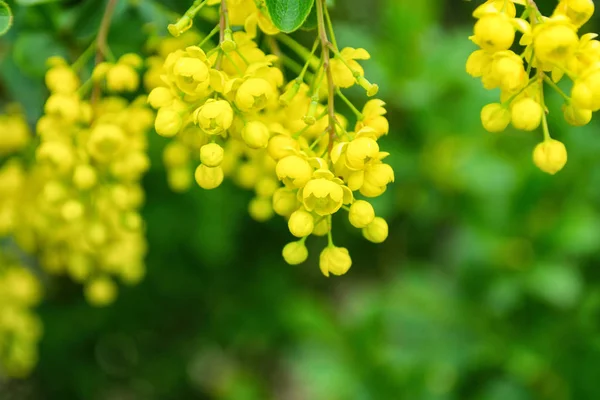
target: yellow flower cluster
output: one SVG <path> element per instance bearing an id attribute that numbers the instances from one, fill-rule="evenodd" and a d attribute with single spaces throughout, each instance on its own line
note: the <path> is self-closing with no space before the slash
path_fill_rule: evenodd
<path id="1" fill-rule="evenodd" d="M 197 184 L 204 189 L 216 189 L 228 176 L 241 187 L 254 190 L 256 195 L 249 204 L 249 213 L 255 220 L 264 221 L 277 214 L 287 219 L 290 233 L 300 239 L 287 244 L 283 250 L 283 258 L 290 264 L 300 264 L 308 258 L 308 250 L 304 243 L 310 235 L 328 236 L 328 245 L 320 254 L 320 268 L 325 276 L 343 274 L 352 266 L 348 250 L 334 245 L 332 239 L 332 215 L 341 210 L 347 211 L 350 223 L 361 230 L 368 240 L 378 243 L 387 239 L 388 227 L 384 219 L 377 216 L 369 201 L 355 199 L 355 192 L 367 198 L 380 196 L 394 179 L 393 169 L 383 161 L 388 153 L 380 151 L 378 141 L 389 129 L 382 100 L 370 100 L 360 112 L 339 90 L 359 84 L 370 97 L 379 89 L 364 77 L 364 71 L 357 61 L 370 58 L 366 50 L 349 48 L 339 51 L 337 45 L 324 41 L 321 34 L 310 52 L 287 36 L 267 36 L 275 52 L 279 41 L 297 52 L 306 64 L 298 66 L 298 77 L 285 84 L 281 58 L 263 51 L 256 42 L 257 26 L 267 35 L 279 33 L 252 0 L 229 0 L 229 11 L 222 7 L 220 25 L 198 44 L 190 46 L 187 14 L 168 29 L 181 40 L 181 47 L 161 56 L 164 60 L 160 77 L 162 84 L 156 84 L 148 97 L 149 104 L 156 109 L 155 130 L 163 137 L 171 138 L 163 153 L 170 185 L 174 190 L 186 190 L 191 184 L 191 169 L 195 168 L 194 177 Z M 336 95 L 348 104 L 358 118 L 353 130 L 349 130 L 347 121 L 335 111 L 333 102 Z M 211 35 L 219 32 L 219 45 L 205 49 Z M 151 80 L 156 83 L 157 69 L 151 69 Z M 320 43 L 322 57 L 314 56 Z M 233 25 L 242 26 L 243 30 L 231 31 Z"/>
<path id="2" fill-rule="evenodd" d="M 589 20 L 594 12 L 593 0 L 560 0 L 551 17 L 543 16 L 533 0 L 488 0 L 474 11 L 473 15 L 477 20 L 471 40 L 480 47 L 467 59 L 466 70 L 470 75 L 480 78 L 486 89 L 500 89 L 500 102 L 486 105 L 481 111 L 481 118 L 484 128 L 491 132 L 502 132 L 510 123 L 518 130 L 532 131 L 542 125 L 545 140 L 536 146 L 533 152 L 533 161 L 543 171 L 554 174 L 562 169 L 567 161 L 567 152 L 563 143 L 550 137 L 547 120 L 547 110 L 544 97 L 545 88 L 556 90 L 565 100 L 562 110 L 566 121 L 573 126 L 582 126 L 590 122 L 593 111 L 600 109 L 600 42 L 595 39 L 598 35 L 590 33 L 579 36 L 578 29 Z M 570 97 L 556 84 L 565 77 L 573 82 Z M 518 44 L 524 48 L 519 55 L 511 50 L 518 32 L 520 36 Z M 523 13 L 517 18 L 517 5 L 523 6 Z"/>
<path id="3" fill-rule="evenodd" d="M 50 93 L 44 107 L 44 114 L 37 122 L 36 129 L 38 142 L 31 165 L 26 165 L 22 158 L 14 157 L 8 160 L 0 170 L 0 236 L 12 236 L 22 250 L 36 254 L 43 269 L 51 274 L 66 274 L 85 285 L 85 296 L 93 305 L 106 305 L 114 300 L 117 289 L 112 277 L 117 277 L 127 283 L 136 283 L 144 274 L 144 258 L 146 251 L 143 221 L 139 211 L 145 197 L 140 182 L 149 165 L 147 150 L 147 132 L 151 128 L 154 117 L 143 96 L 130 102 L 115 93 L 136 91 L 140 82 L 137 69 L 142 63 L 141 57 L 127 53 L 114 64 L 102 63 L 95 68 L 89 83 L 82 85 L 77 74 L 62 58 L 51 58 L 45 80 Z M 0 148 L 3 153 L 14 151 L 28 143 L 31 135 L 22 117 L 10 115 L 0 118 L 0 127 L 3 133 Z M 100 97 L 100 93 L 93 93 L 94 103 L 83 99 L 83 94 L 90 83 L 98 82 L 98 88 L 104 86 L 112 95 Z"/>
<path id="4" fill-rule="evenodd" d="M 36 364 L 38 356 L 37 345 L 42 333 L 42 324 L 38 317 L 32 312 L 31 308 L 38 304 L 41 298 L 41 286 L 36 276 L 7 256 L 0 252 L 0 376 L 19 377 L 26 376 Z"/>

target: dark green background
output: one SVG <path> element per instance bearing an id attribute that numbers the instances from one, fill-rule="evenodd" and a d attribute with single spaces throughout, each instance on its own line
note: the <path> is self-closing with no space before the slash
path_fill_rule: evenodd
<path id="1" fill-rule="evenodd" d="M 331 11 L 340 46 L 367 47 L 373 58 L 364 64 L 369 79 L 381 85 L 380 95 L 389 105 L 390 134 L 380 142 L 396 172 L 396 181 L 374 205 L 378 214 L 389 220 L 390 236 L 383 245 L 370 244 L 340 216 L 335 221 L 335 243 L 349 248 L 354 262 L 346 276 L 324 279 L 318 268 L 318 255 L 325 239 L 309 238 L 310 260 L 299 266 L 286 265 L 279 254 L 283 245 L 292 239 L 281 217 L 264 224 L 252 221 L 245 210 L 252 195 L 228 183 L 210 193 L 197 188 L 182 196 L 169 192 L 159 156 L 165 141 L 152 133 L 153 168 L 145 179 L 149 250 L 147 278 L 139 285 L 123 289 L 115 305 L 101 310 L 85 304 L 80 287 L 64 279 L 50 282 L 46 301 L 38 310 L 45 324 L 39 366 L 28 380 L 0 383 L 0 399 L 115 399 L 283 399 L 287 400 L 404 399 L 600 399 L 600 212 L 600 138 L 598 120 L 583 128 L 569 128 L 562 119 L 560 97 L 549 95 L 551 135 L 567 144 L 570 161 L 555 177 L 540 172 L 531 163 L 531 152 L 542 132 L 485 133 L 480 126 L 479 108 L 498 97 L 465 73 L 465 59 L 475 47 L 467 39 L 473 23 L 470 13 L 482 1 L 440 0 L 337 0 Z M 42 55 L 76 55 L 98 27 L 103 1 L 85 0 L 16 8 L 15 28 L 0 40 L 2 102 L 12 97 L 24 103 L 32 123 L 39 114 L 44 96 Z M 116 54 L 140 49 L 144 41 L 141 26 L 150 19 L 161 25 L 169 20 L 151 0 L 120 2 L 108 42 Z M 180 12 L 187 6 L 181 1 L 160 3 Z M 360 89 L 348 93 L 359 106 L 365 99 Z M 303 43 L 312 43 L 312 31 L 294 35 Z M 555 0 L 537 2 L 548 13 Z M 600 29 L 597 17 L 584 30 Z"/>

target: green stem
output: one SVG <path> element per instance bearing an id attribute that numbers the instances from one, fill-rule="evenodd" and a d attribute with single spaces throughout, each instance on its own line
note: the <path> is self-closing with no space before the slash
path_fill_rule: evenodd
<path id="1" fill-rule="evenodd" d="M 564 98 L 567 103 L 568 104 L 569 104 L 571 100 L 569 96 L 564 93 L 564 92 L 551 78 L 544 74 L 544 81 L 547 83 Z"/>
<path id="2" fill-rule="evenodd" d="M 76 72 L 80 70 L 86 62 L 87 63 L 94 55 L 96 50 L 97 42 L 93 41 L 79 57 L 75 60 L 71 66 L 72 69 Z"/>
<path id="3" fill-rule="evenodd" d="M 219 32 L 220 28 L 218 24 L 198 45 L 198 47 L 202 48 L 215 34 Z"/>
<path id="4" fill-rule="evenodd" d="M 337 88 L 336 89 L 336 93 L 349 107 L 352 111 L 357 117 L 359 121 L 363 119 L 364 117 L 363 115 L 352 103 L 342 92 L 339 87 Z"/>
<path id="5" fill-rule="evenodd" d="M 328 26 L 328 30 L 330 37 L 330 39 L 333 45 L 336 49 L 338 49 L 337 42 L 334 34 L 333 27 L 329 14 L 326 4 L 324 7 L 324 13 L 326 21 Z"/>

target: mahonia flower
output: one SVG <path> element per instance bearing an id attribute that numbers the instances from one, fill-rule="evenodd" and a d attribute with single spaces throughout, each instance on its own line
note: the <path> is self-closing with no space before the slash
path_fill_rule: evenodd
<path id="1" fill-rule="evenodd" d="M 205 40 L 199 45 L 184 38 L 192 32 L 190 10 L 168 28 L 176 38 L 164 38 L 165 46 L 155 42 L 156 53 L 144 80 L 151 89 L 147 101 L 156 111 L 155 126 L 156 132 L 170 140 L 163 153 L 169 185 L 176 191 L 186 191 L 193 180 L 204 189 L 215 189 L 227 178 L 255 194 L 248 204 L 248 214 L 257 221 L 265 221 L 276 215 L 285 217 L 291 235 L 301 239 L 288 243 L 282 250 L 283 259 L 292 266 L 303 262 L 309 257 L 305 242 L 309 236 L 328 236 L 329 244 L 319 259 L 323 274 L 341 275 L 350 268 L 351 260 L 346 249 L 332 245 L 332 214 L 346 211 L 352 226 L 372 233 L 369 240 L 384 241 L 381 225 L 371 204 L 364 200 L 356 200 L 353 191 L 367 197 L 378 197 L 395 178 L 391 166 L 381 161 L 390 154 L 380 150 L 377 140 L 390 132 L 384 102 L 375 98 L 365 103 L 361 111 L 354 107 L 357 119 L 352 132 L 347 119 L 332 109 L 333 104 L 326 104 L 328 91 L 359 85 L 372 97 L 379 87 L 368 81 L 358 61 L 371 58 L 366 50 L 347 47 L 339 51 L 335 45 L 331 46 L 330 62 L 326 66 L 313 55 L 299 54 L 306 59 L 305 71 L 286 85 L 279 58 L 262 50 L 255 40 L 257 27 L 269 36 L 279 33 L 270 20 L 263 1 L 230 0 L 227 13 L 212 33 L 220 32 L 218 45 Z M 325 77 L 324 68 L 328 68 L 333 80 L 325 84 L 311 81 L 305 73 L 308 68 L 314 69 L 314 78 Z M 522 75 L 515 78 L 501 83 L 506 86 L 521 85 Z M 503 62 L 499 61 L 498 68 L 510 69 Z"/>
<path id="2" fill-rule="evenodd" d="M 565 100 L 562 110 L 565 120 L 573 126 L 581 126 L 591 122 L 592 112 L 600 109 L 600 44 L 595 33 L 578 34 L 578 29 L 590 19 L 594 11 L 594 3 L 590 0 L 560 0 L 550 18 L 543 16 L 533 1 L 515 0 L 502 1 L 488 0 L 472 13 L 477 20 L 471 40 L 480 47 L 470 55 L 466 63 L 466 72 L 472 76 L 480 78 L 485 89 L 501 88 L 500 102 L 484 105 L 480 114 L 482 125 L 488 132 L 503 132 L 509 124 L 518 130 L 532 131 L 542 127 L 545 140 L 534 149 L 534 162 L 543 171 L 553 174 L 559 171 L 566 161 L 566 151 L 563 144 L 550 138 L 544 94 L 545 87 L 558 91 Z M 564 93 L 556 83 L 566 76 L 573 81 L 570 96 Z M 520 54 L 509 50 L 515 41 L 516 33 L 521 35 L 517 43 L 524 47 Z M 516 5 L 524 6 L 529 19 L 516 18 Z"/>

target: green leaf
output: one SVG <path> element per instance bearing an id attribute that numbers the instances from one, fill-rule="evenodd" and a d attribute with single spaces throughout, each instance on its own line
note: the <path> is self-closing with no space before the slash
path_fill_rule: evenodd
<path id="1" fill-rule="evenodd" d="M 8 31 L 12 24 L 13 16 L 10 7 L 4 2 L 0 0 L 0 36 L 4 35 Z"/>
<path id="2" fill-rule="evenodd" d="M 301 27 L 302 30 L 312 30 L 317 28 L 318 23 L 317 18 L 316 7 L 312 7 L 312 8 L 309 14 L 305 20 Z"/>
<path id="3" fill-rule="evenodd" d="M 308 16 L 312 8 L 313 8 L 314 0 L 266 0 L 266 5 L 270 16 L 275 26 L 280 30 L 287 33 L 292 32 L 300 28 Z"/>
<path id="4" fill-rule="evenodd" d="M 15 42 L 13 49 L 13 53 L 14 61 L 21 70 L 31 77 L 39 77 L 43 76 L 47 68 L 46 61 L 49 57 L 54 56 L 68 57 L 67 49 L 49 33 L 43 32 L 28 32 L 20 35 Z"/>
<path id="5" fill-rule="evenodd" d="M 16 0 L 15 2 L 20 5 L 27 6 L 32 6 L 40 4 L 48 3 L 53 2 L 57 2 L 61 0 Z"/>

